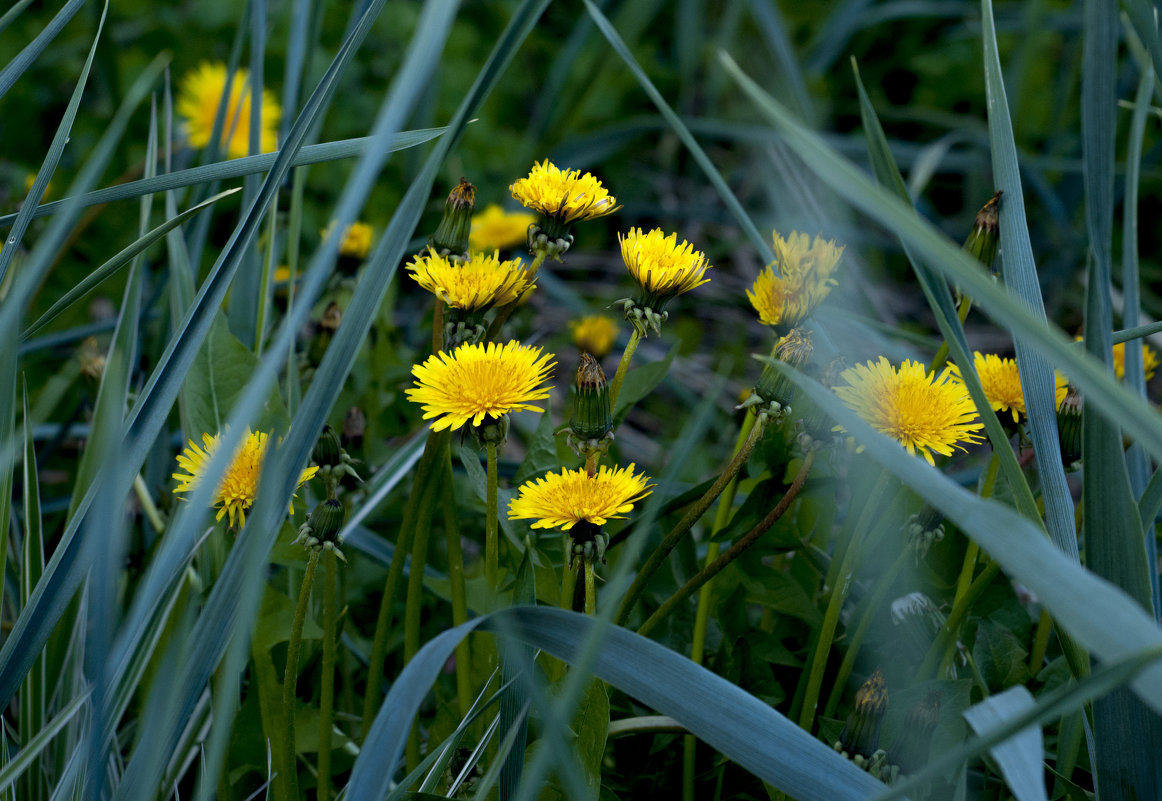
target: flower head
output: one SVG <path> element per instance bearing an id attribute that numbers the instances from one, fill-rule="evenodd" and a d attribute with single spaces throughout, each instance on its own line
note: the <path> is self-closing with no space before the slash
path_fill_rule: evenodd
<path id="1" fill-rule="evenodd" d="M 828 294 L 836 283 L 833 277 L 844 248 L 817 235 L 813 242 L 807 235 L 793 231 L 786 240 L 775 231 L 773 238 L 776 261 L 762 271 L 747 294 L 762 323 L 770 326 L 793 327 L 802 321 Z"/>
<path id="2" fill-rule="evenodd" d="M 589 315 L 570 322 L 569 327 L 573 343 L 579 350 L 586 352 L 599 359 L 608 354 L 616 340 L 618 329 L 616 322 L 610 317 L 603 315 Z"/>
<path id="3" fill-rule="evenodd" d="M 982 438 L 977 432 L 983 428 L 971 399 L 964 386 L 947 367 L 938 377 L 928 373 L 924 365 L 906 359 L 897 371 L 882 355 L 877 362 L 869 362 L 844 371 L 840 376 L 848 385 L 836 387 L 836 394 L 874 428 L 895 439 L 911 453 L 919 452 L 929 463 L 934 465 L 933 452 L 951 456 L 954 447 L 962 449 L 961 442 L 976 442 Z"/>
<path id="4" fill-rule="evenodd" d="M 439 255 L 430 247 L 427 254 L 417 256 L 406 267 L 416 282 L 452 307 L 469 311 L 511 303 L 535 287 L 519 259 L 500 261 L 498 251 L 490 255 L 474 253 L 468 261 L 458 262 Z"/>
<path id="5" fill-rule="evenodd" d="M 347 227 L 343 234 L 339 249 L 340 255 L 361 260 L 365 258 L 370 250 L 373 237 L 373 229 L 369 224 L 357 221 Z M 334 232 L 336 221 L 332 221 L 328 226 L 319 233 L 324 240 L 329 239 Z"/>
<path id="6" fill-rule="evenodd" d="M 531 528 L 546 528 L 559 527 L 567 531 L 583 521 L 600 527 L 610 519 L 619 519 L 632 510 L 634 504 L 652 492 L 648 477 L 643 474 L 633 475 L 635 465 L 631 463 L 628 467 L 611 469 L 602 465 L 592 477 L 584 469 L 563 470 L 559 473 L 549 472 L 542 478 L 527 482 L 521 486 L 517 497 L 509 502 L 508 519 L 536 519 Z"/>
<path id="7" fill-rule="evenodd" d="M 1006 411 L 1011 412 L 1013 423 L 1017 423 L 1026 412 L 1025 402 L 1016 362 L 1010 358 L 1003 358 L 993 354 L 985 355 L 974 351 L 974 366 L 992 410 L 999 412 Z M 1060 373 L 1055 373 L 1055 407 L 1059 407 L 1064 399 L 1067 391 L 1067 379 Z M 960 371 L 956 365 L 950 365 L 950 372 L 959 379 Z"/>
<path id="8" fill-rule="evenodd" d="M 228 515 L 230 527 L 234 527 L 236 518 L 239 526 L 245 526 L 245 513 L 253 504 L 258 488 L 262 468 L 269 442 L 269 435 L 261 432 L 252 432 L 248 429 L 231 462 L 219 481 L 211 507 L 218 508 L 217 521 Z M 193 491 L 198 485 L 220 442 L 220 435 L 204 433 L 202 448 L 190 440 L 188 446 L 177 458 L 178 465 L 186 473 L 173 473 L 172 477 L 180 483 L 174 490 L 174 494 Z M 318 467 L 311 466 L 301 472 L 298 483 L 299 488 L 316 474 Z M 293 514 L 293 497 L 289 510 Z"/>
<path id="9" fill-rule="evenodd" d="M 598 218 L 610 214 L 618 209 L 615 197 L 610 195 L 599 180 L 589 173 L 578 170 L 561 170 L 546 159 L 542 163 L 534 165 L 527 178 L 517 180 L 510 187 L 511 194 L 519 203 L 561 226 L 568 226 L 577 221 Z"/>
<path id="10" fill-rule="evenodd" d="M 543 411 L 530 403 L 548 398 L 550 388 L 541 386 L 555 365 L 552 354 L 543 354 L 541 348 L 526 346 L 514 341 L 502 345 L 497 343 L 461 345 L 451 353 L 441 352 L 428 358 L 423 364 L 414 366 L 412 372 L 416 379 L 414 387 L 405 391 L 410 401 L 422 404 L 425 420 L 436 418 L 430 425 L 433 430 L 458 429 L 468 422 L 478 427 L 487 417 L 498 418 L 512 411 L 524 410 Z"/>
<path id="11" fill-rule="evenodd" d="M 1157 355 L 1151 347 L 1142 343 L 1142 355 L 1145 380 L 1151 380 L 1159 363 Z M 1122 379 L 1125 373 L 1125 351 L 1126 343 L 1122 342 L 1113 345 L 1112 354 L 1114 371 L 1117 378 Z"/>
<path id="12" fill-rule="evenodd" d="M 710 281 L 704 275 L 710 267 L 704 254 L 695 250 L 686 240 L 678 243 L 676 234 L 665 235 L 659 228 L 646 233 L 634 227 L 625 235 L 619 235 L 623 261 L 639 288 L 639 297 L 632 301 L 625 301 L 626 316 L 643 335 L 647 326 L 659 331 L 661 321 L 666 319 L 665 306 L 673 298 Z"/>
<path id="13" fill-rule="evenodd" d="M 490 204 L 481 212 L 472 216 L 469 237 L 470 250 L 476 252 L 489 252 L 506 249 L 526 243 L 529 226 L 536 222 L 536 215 L 525 212 L 508 212 L 496 204 Z"/>
<path id="14" fill-rule="evenodd" d="M 192 147 L 201 148 L 209 144 L 219 107 L 223 101 L 228 75 L 226 65 L 220 62 L 202 62 L 197 68 L 182 78 L 177 106 L 178 114 L 185 119 L 184 129 L 186 138 Z M 220 147 L 231 160 L 248 155 L 251 123 L 251 93 L 248 70 L 239 68 L 234 72 L 223 118 Z M 276 130 L 280 115 L 280 107 L 273 94 L 263 89 L 262 96 L 260 146 L 262 153 L 274 151 L 277 146 Z"/>

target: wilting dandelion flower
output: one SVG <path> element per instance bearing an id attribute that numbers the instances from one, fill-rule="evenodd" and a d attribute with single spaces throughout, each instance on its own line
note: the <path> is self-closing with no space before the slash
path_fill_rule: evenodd
<path id="1" fill-rule="evenodd" d="M 643 474 L 634 475 L 634 463 L 624 468 L 601 466 L 593 476 L 589 476 L 584 469 L 563 470 L 559 473 L 550 472 L 542 478 L 527 482 L 521 486 L 517 497 L 509 502 L 508 519 L 535 519 L 532 529 L 559 527 L 567 531 L 582 522 L 600 526 L 609 520 L 622 518 L 633 509 L 633 505 L 653 492 L 648 477 Z"/>
<path id="2" fill-rule="evenodd" d="M 1013 422 L 1017 423 L 1026 412 L 1025 402 L 1016 361 L 1010 358 L 1003 358 L 997 355 L 974 352 L 974 366 L 992 410 L 999 412 L 1007 411 L 1011 413 Z M 1061 373 L 1055 373 L 1055 409 L 1060 406 L 1066 395 L 1068 382 Z M 950 370 L 953 375 L 960 379 L 960 369 L 955 365 L 951 365 Z"/>
<path id="3" fill-rule="evenodd" d="M 599 180 L 589 173 L 578 170 L 562 170 L 547 160 L 534 165 L 527 178 L 516 180 L 510 187 L 511 194 L 520 204 L 565 228 L 577 221 L 599 218 L 617 210 L 616 198 L 607 191 Z"/>
<path id="4" fill-rule="evenodd" d="M 835 387 L 836 394 L 874 428 L 895 439 L 910 453 L 918 452 L 934 466 L 933 452 L 950 456 L 955 448 L 965 449 L 960 443 L 980 441 L 979 430 L 983 428 L 971 399 L 964 386 L 947 368 L 938 376 L 929 375 L 924 365 L 906 359 L 897 371 L 882 355 L 877 362 L 870 362 L 845 370 L 840 376 L 848 385 Z"/>
<path id="5" fill-rule="evenodd" d="M 269 435 L 261 432 L 252 432 L 248 429 L 231 462 L 219 481 L 211 506 L 218 509 L 217 521 L 228 515 L 230 527 L 245 525 L 245 513 L 252 505 L 257 493 L 262 468 L 269 442 Z M 204 433 L 202 448 L 190 440 L 188 446 L 177 458 L 178 465 L 186 473 L 173 473 L 172 477 L 180 483 L 174 490 L 174 494 L 193 491 L 199 484 L 220 442 L 220 435 Z M 311 466 L 301 472 L 298 483 L 299 488 L 316 474 L 318 467 Z M 289 510 L 293 514 L 293 497 Z"/>
<path id="6" fill-rule="evenodd" d="M 580 350 L 588 353 L 599 359 L 608 354 L 616 340 L 618 329 L 616 322 L 610 317 L 603 315 L 588 315 L 568 323 L 573 343 Z"/>
<path id="7" fill-rule="evenodd" d="M 202 62 L 197 68 L 182 78 L 176 112 L 185 120 L 184 130 L 187 141 L 193 148 L 202 148 L 210 142 L 214 124 L 226 87 L 228 72 L 224 63 Z M 248 71 L 240 68 L 234 73 L 223 119 L 220 147 L 229 158 L 239 158 L 249 154 L 251 118 L 251 94 Z M 277 146 L 277 130 L 280 114 L 280 106 L 271 91 L 262 90 L 260 149 L 263 153 L 274 151 Z"/>
<path id="8" fill-rule="evenodd" d="M 773 238 L 776 260 L 761 272 L 747 295 L 763 324 L 784 327 L 794 327 L 815 309 L 829 293 L 836 282 L 833 277 L 845 247 L 816 235 L 814 242 L 805 234 L 794 232 L 785 239 L 775 232 Z"/>
<path id="9" fill-rule="evenodd" d="M 415 386 L 405 391 L 409 400 L 422 405 L 425 420 L 436 418 L 431 424 L 432 430 L 458 429 L 470 421 L 477 427 L 488 417 L 497 419 L 510 412 L 522 410 L 543 411 L 532 403 L 549 397 L 549 387 L 543 386 L 555 364 L 552 354 L 543 353 L 541 348 L 522 345 L 514 341 L 503 345 L 496 343 L 461 345 L 450 353 L 444 352 L 431 356 L 422 364 L 414 366 Z"/>
<path id="10" fill-rule="evenodd" d="M 524 270 L 520 259 L 501 261 L 498 252 L 488 255 L 475 253 L 467 261 L 461 262 L 441 256 L 430 248 L 427 254 L 417 256 L 406 267 L 416 282 L 452 307 L 469 311 L 511 303 L 533 288 L 529 274 Z"/>
<path id="11" fill-rule="evenodd" d="M 490 204 L 481 212 L 472 216 L 469 237 L 470 249 L 475 252 L 491 252 L 495 250 L 503 250 L 526 243 L 529 226 L 537 220 L 536 215 L 526 212 L 507 212 L 500 205 Z"/>

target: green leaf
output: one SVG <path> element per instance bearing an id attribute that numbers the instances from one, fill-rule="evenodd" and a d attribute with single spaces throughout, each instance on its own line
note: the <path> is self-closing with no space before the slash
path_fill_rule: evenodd
<path id="1" fill-rule="evenodd" d="M 1028 678 L 1028 670 L 1026 662 L 1028 653 L 1021 643 L 1011 632 L 990 620 L 985 619 L 978 624 L 973 650 L 973 657 L 990 690 L 997 691 L 1024 683 Z"/>
<path id="2" fill-rule="evenodd" d="M 664 380 L 679 349 L 679 344 L 675 342 L 663 360 L 646 364 L 636 368 L 632 368 L 627 371 L 613 414 L 616 423 L 622 421 L 634 404 L 648 396 Z"/>
<path id="3" fill-rule="evenodd" d="M 518 487 L 530 479 L 541 476 L 545 473 L 558 467 L 557 452 L 557 438 L 554 434 L 554 428 L 551 412 L 551 401 L 546 399 L 543 415 L 541 415 L 534 433 L 527 445 L 526 457 L 518 469 L 513 479 L 513 484 Z"/>
<path id="4" fill-rule="evenodd" d="M 1018 801 L 1048 801 L 1044 778 L 1042 733 L 1038 727 L 1028 727 L 1002 744 L 990 749 L 990 753 L 997 763 L 1008 786 Z M 1011 719 L 1017 715 L 1034 707 L 1034 698 L 1025 687 L 1015 686 L 1002 693 L 990 697 L 966 711 L 963 716 L 978 735 Z"/>

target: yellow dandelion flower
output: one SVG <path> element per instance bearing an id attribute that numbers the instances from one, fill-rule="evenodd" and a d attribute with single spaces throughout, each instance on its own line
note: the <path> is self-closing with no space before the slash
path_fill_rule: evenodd
<path id="1" fill-rule="evenodd" d="M 535 287 L 519 259 L 500 261 L 498 251 L 491 255 L 473 254 L 468 261 L 458 262 L 441 256 L 430 247 L 428 253 L 416 256 L 406 267 L 415 281 L 452 307 L 469 311 L 510 303 Z"/>
<path id="2" fill-rule="evenodd" d="M 561 226 L 567 226 L 577 221 L 598 218 L 612 213 L 620 207 L 598 179 L 589 173 L 578 170 L 561 170 L 546 159 L 542 163 L 534 165 L 527 178 L 517 180 L 510 187 L 511 196 L 526 207 L 555 222 Z"/>
<path id="3" fill-rule="evenodd" d="M 676 234 L 665 235 L 660 229 L 654 229 L 647 234 L 634 227 L 625 236 L 618 234 L 623 260 L 631 275 L 645 295 L 638 305 L 650 307 L 659 313 L 668 300 L 709 282 L 705 274 L 710 267 L 703 253 L 694 250 L 692 245 L 685 241 L 678 244 Z"/>
<path id="4" fill-rule="evenodd" d="M 589 476 L 584 469 L 563 470 L 559 473 L 549 472 L 542 478 L 527 482 L 521 486 L 517 497 L 509 502 L 508 519 L 536 519 L 531 529 L 559 527 L 566 531 L 581 522 L 602 526 L 610 519 L 620 519 L 633 509 L 633 505 L 650 494 L 652 485 L 645 474 L 634 475 L 635 465 L 631 463 L 628 467 L 611 469 L 602 465 L 594 476 Z"/>
<path id="5" fill-rule="evenodd" d="M 245 525 L 245 513 L 253 504 L 258 488 L 261 471 L 269 443 L 269 435 L 261 432 L 252 432 L 248 429 L 229 466 L 219 481 L 211 506 L 218 509 L 217 521 L 228 515 L 230 527 Z M 220 435 L 204 434 L 202 448 L 190 440 L 188 446 L 177 458 L 178 465 L 186 473 L 173 473 L 172 477 L 180 483 L 174 490 L 174 494 L 193 491 L 198 485 L 220 442 Z M 310 466 L 301 472 L 298 483 L 299 488 L 316 474 L 318 466 Z M 293 512 L 293 497 L 288 511 Z"/>
<path id="6" fill-rule="evenodd" d="M 570 322 L 569 327 L 574 345 L 580 350 L 588 353 L 599 359 L 608 354 L 616 341 L 618 330 L 616 322 L 610 317 L 603 315 L 589 315 Z"/>
<path id="7" fill-rule="evenodd" d="M 364 260 L 370 250 L 373 237 L 373 230 L 371 226 L 365 223 L 357 221 L 351 224 L 344 232 L 339 251 L 340 255 Z M 328 226 L 319 233 L 324 240 L 330 239 L 336 224 L 333 220 Z"/>
<path id="8" fill-rule="evenodd" d="M 1143 342 L 1142 347 L 1142 354 L 1145 379 L 1149 380 L 1153 377 L 1159 362 L 1155 351 Z M 1114 371 L 1117 378 L 1122 379 L 1125 374 L 1125 342 L 1113 345 L 1112 354 Z"/>
<path id="9" fill-rule="evenodd" d="M 474 252 L 490 252 L 496 250 L 502 250 L 522 245 L 526 242 L 529 226 L 536 222 L 536 215 L 525 212 L 508 212 L 496 204 L 490 204 L 481 212 L 472 216 L 469 237 L 470 250 Z"/>
<path id="10" fill-rule="evenodd" d="M 429 357 L 423 364 L 413 366 L 412 372 L 416 379 L 414 388 L 405 390 L 409 400 L 422 405 L 425 420 L 436 418 L 431 424 L 432 430 L 458 429 L 470 421 L 478 427 L 486 417 L 497 418 L 510 412 L 522 410 L 544 411 L 530 402 L 547 399 L 550 387 L 540 386 L 547 380 L 555 364 L 552 354 L 543 353 L 540 347 L 523 346 L 518 342 L 513 341 L 502 345 L 494 342 L 485 344 L 463 344 L 450 353 L 443 352 Z"/>
<path id="11" fill-rule="evenodd" d="M 193 148 L 202 148 L 209 143 L 217 113 L 223 97 L 228 75 L 226 64 L 203 62 L 192 72 L 188 73 L 182 78 L 177 106 L 178 114 L 185 119 L 184 131 L 187 140 Z M 248 71 L 240 68 L 235 71 L 223 119 L 220 147 L 230 159 L 248 156 L 251 124 L 251 96 Z M 277 129 L 280 116 L 280 107 L 273 94 L 263 89 L 262 98 L 260 148 L 263 153 L 277 149 Z"/>
<path id="12" fill-rule="evenodd" d="M 982 427 L 972 401 L 964 386 L 947 368 L 937 377 L 928 373 L 924 365 L 907 359 L 897 371 L 882 355 L 877 362 L 869 362 L 844 371 L 840 376 L 848 385 L 836 387 L 836 394 L 874 428 L 895 439 L 911 453 L 919 452 L 929 463 L 934 465 L 933 452 L 951 456 L 954 447 L 964 449 L 960 442 L 979 442 Z"/>
<path id="13" fill-rule="evenodd" d="M 806 235 L 793 231 L 786 240 L 775 231 L 773 238 L 776 260 L 762 271 L 747 294 L 762 323 L 771 326 L 793 327 L 802 321 L 829 293 L 836 282 L 832 277 L 845 248 L 817 235 L 813 241 Z"/>
<path id="14" fill-rule="evenodd" d="M 1013 423 L 1017 423 L 1026 413 L 1026 409 L 1016 361 L 1010 358 L 1003 358 L 997 355 L 974 352 L 974 366 L 991 407 L 996 412 L 1009 411 L 1012 416 Z M 1067 379 L 1060 372 L 1055 372 L 1055 408 L 1059 408 L 1067 393 Z M 960 372 L 958 366 L 950 365 L 950 373 L 960 380 Z"/>

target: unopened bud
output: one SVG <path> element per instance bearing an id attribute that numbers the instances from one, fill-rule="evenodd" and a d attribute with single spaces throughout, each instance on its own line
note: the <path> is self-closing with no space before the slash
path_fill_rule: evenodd
<path id="1" fill-rule="evenodd" d="M 1081 458 L 1083 398 L 1077 390 L 1071 386 L 1062 402 L 1057 414 L 1057 426 L 1063 464 L 1068 468 Z"/>
<path id="2" fill-rule="evenodd" d="M 509 425 L 508 415 L 503 415 L 496 417 L 486 415 L 481 424 L 472 426 L 471 431 L 479 446 L 483 447 L 490 444 L 498 445 L 506 442 Z"/>
<path id="3" fill-rule="evenodd" d="M 809 361 L 813 352 L 813 345 L 810 334 L 805 328 L 796 327 L 778 341 L 773 352 L 773 358 L 797 369 Z M 794 392 L 794 383 L 783 372 L 767 363 L 754 390 L 766 403 L 776 403 L 783 407 L 789 406 Z"/>
<path id="4" fill-rule="evenodd" d="M 313 462 L 320 467 L 332 467 L 341 464 L 343 452 L 338 436 L 330 425 L 325 425 L 315 446 L 313 453 Z"/>
<path id="5" fill-rule="evenodd" d="M 972 255 L 988 269 L 993 270 L 999 239 L 999 208 L 1002 192 L 998 190 L 993 196 L 980 210 L 976 216 L 973 227 L 964 245 L 964 249 Z"/>
<path id="6" fill-rule="evenodd" d="M 606 377 L 599 362 L 588 353 L 582 353 L 577 371 L 573 394 L 573 412 L 570 421 L 570 429 L 577 438 L 584 440 L 601 438 L 611 431 L 613 426 L 610 400 Z"/>
<path id="7" fill-rule="evenodd" d="M 881 726 L 888 706 L 889 699 L 882 671 L 878 667 L 873 674 L 860 688 L 856 693 L 854 706 L 841 733 L 839 738 L 842 749 L 849 754 L 870 758 L 877 750 Z"/>
<path id="8" fill-rule="evenodd" d="M 471 219 L 475 203 L 475 187 L 463 177 L 458 185 L 452 189 L 445 203 L 443 216 L 439 225 L 428 242 L 438 254 L 445 256 L 452 255 L 466 257 L 469 246 L 469 235 L 471 228 Z"/>

